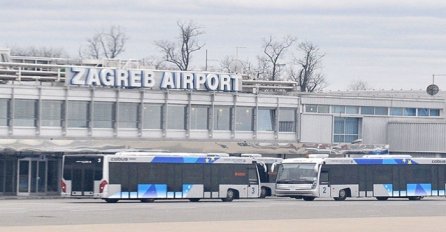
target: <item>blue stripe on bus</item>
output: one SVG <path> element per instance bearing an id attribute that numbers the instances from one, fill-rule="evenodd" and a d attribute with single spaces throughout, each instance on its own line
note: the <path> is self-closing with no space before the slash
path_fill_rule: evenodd
<path id="1" fill-rule="evenodd" d="M 152 161 L 150 162 L 155 163 L 213 163 L 219 158 L 212 157 L 208 158 L 210 157 L 154 157 Z"/>
<path id="2" fill-rule="evenodd" d="M 166 198 L 167 190 L 167 185 L 165 184 L 138 184 L 138 197 L 141 198 Z"/>
<path id="3" fill-rule="evenodd" d="M 416 184 L 407 184 L 407 196 L 427 196 L 432 194 L 432 185 L 429 183 L 418 183 Z"/>
<path id="4" fill-rule="evenodd" d="M 354 159 L 354 161 L 358 164 L 372 165 L 375 164 L 408 164 L 406 165 L 413 164 L 418 164 L 411 159 L 374 159 L 376 158 L 370 159 L 362 158 Z"/>

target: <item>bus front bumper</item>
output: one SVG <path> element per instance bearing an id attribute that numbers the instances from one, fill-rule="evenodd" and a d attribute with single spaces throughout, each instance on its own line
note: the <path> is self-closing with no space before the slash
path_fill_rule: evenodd
<path id="1" fill-rule="evenodd" d="M 274 194 L 278 197 L 292 197 L 305 196 L 318 197 L 318 193 L 316 189 L 282 189 L 276 188 L 276 194 Z"/>

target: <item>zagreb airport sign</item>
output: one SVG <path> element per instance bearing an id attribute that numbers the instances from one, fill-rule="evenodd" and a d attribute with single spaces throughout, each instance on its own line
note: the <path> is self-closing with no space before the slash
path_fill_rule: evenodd
<path id="1" fill-rule="evenodd" d="M 105 68 L 70 67 L 67 71 L 66 85 L 89 86 L 116 87 L 119 88 L 139 88 L 162 89 L 178 89 L 193 90 L 216 91 L 229 91 L 238 92 L 241 85 L 241 78 L 239 75 L 231 74 L 205 73 L 182 71 L 168 71 L 146 70 L 132 70 Z"/>

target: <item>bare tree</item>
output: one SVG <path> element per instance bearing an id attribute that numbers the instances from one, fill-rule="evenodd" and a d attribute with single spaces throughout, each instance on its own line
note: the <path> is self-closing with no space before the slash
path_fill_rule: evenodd
<path id="1" fill-rule="evenodd" d="M 235 59 L 234 57 L 227 56 L 222 60 L 220 62 L 220 71 L 228 73 L 238 73 L 242 74 L 251 75 L 253 72 L 251 63 L 247 60 L 245 61 L 239 59 Z"/>
<path id="2" fill-rule="evenodd" d="M 63 48 L 42 47 L 36 47 L 32 46 L 30 47 L 11 47 L 11 55 L 16 56 L 27 56 L 38 57 L 59 58 L 67 58 L 68 56 L 66 52 Z"/>
<path id="3" fill-rule="evenodd" d="M 327 83 L 324 76 L 320 73 L 322 66 L 322 58 L 325 56 L 322 54 L 317 46 L 309 42 L 303 42 L 298 45 L 298 51 L 302 56 L 302 57 L 294 59 L 294 66 L 290 70 L 290 76 L 291 80 L 296 81 L 302 92 L 312 92 L 321 90 L 326 87 Z"/>
<path id="4" fill-rule="evenodd" d="M 204 33 L 199 26 L 197 26 L 194 22 L 190 21 L 188 23 L 178 22 L 177 23 L 180 33 L 179 37 L 179 41 L 175 42 L 170 41 L 166 40 L 155 41 L 155 45 L 160 48 L 160 49 L 165 61 L 175 64 L 180 70 L 184 71 L 189 69 L 191 62 L 193 53 L 201 49 L 205 45 L 199 42 L 198 37 Z"/>
<path id="5" fill-rule="evenodd" d="M 224 59 L 220 61 L 220 68 L 222 72 L 232 73 L 236 71 L 233 68 L 232 64 L 234 60 L 232 57 L 227 56 L 223 58 Z"/>
<path id="6" fill-rule="evenodd" d="M 351 82 L 348 87 L 348 90 L 356 91 L 367 90 L 371 90 L 371 88 L 369 84 L 366 81 L 362 80 L 355 80 Z"/>
<path id="7" fill-rule="evenodd" d="M 269 62 L 268 58 L 260 56 L 257 56 L 257 65 L 252 75 L 255 79 L 260 80 L 268 80 L 271 78 L 272 74 L 272 67 L 271 69 L 272 64 Z"/>
<path id="8" fill-rule="evenodd" d="M 264 39 L 263 44 L 264 53 L 266 56 L 272 70 L 271 73 L 271 80 L 276 80 L 276 79 L 279 75 L 279 60 L 285 53 L 288 48 L 293 45 L 293 44 L 296 40 L 296 38 L 291 36 L 287 36 L 282 39 L 282 41 L 274 41 L 271 35 L 268 39 Z M 263 60 L 258 60 L 261 61 Z"/>
<path id="9" fill-rule="evenodd" d="M 168 70 L 169 68 L 170 67 L 166 66 L 164 60 L 161 59 L 157 57 L 153 56 L 148 56 L 150 57 L 143 58 L 141 61 L 141 62 L 143 66 L 153 68 L 159 70 Z"/>
<path id="10" fill-rule="evenodd" d="M 108 32 L 101 32 L 97 33 L 90 38 L 87 39 L 87 43 L 86 47 L 80 48 L 79 53 L 80 57 L 85 57 L 97 59 L 103 58 L 114 59 L 125 51 L 125 45 L 128 39 L 125 33 L 121 30 L 119 26 L 111 26 Z"/>

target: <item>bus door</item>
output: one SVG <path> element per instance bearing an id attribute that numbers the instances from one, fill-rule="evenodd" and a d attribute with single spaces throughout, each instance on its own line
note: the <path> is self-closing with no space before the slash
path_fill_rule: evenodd
<path id="1" fill-rule="evenodd" d="M 324 198 L 322 197 L 327 197 L 327 198 L 331 197 L 331 191 L 329 179 L 329 169 L 324 169 L 326 168 L 321 167 L 321 171 L 319 179 L 319 197 Z"/>
<path id="2" fill-rule="evenodd" d="M 203 168 L 204 170 L 204 198 L 218 198 L 219 196 L 219 173 L 220 165 L 218 164 L 204 164 Z"/>
<path id="3" fill-rule="evenodd" d="M 444 165 L 439 165 L 438 168 L 438 173 L 437 171 L 438 176 L 438 180 L 437 184 L 438 188 L 438 195 L 441 196 L 445 196 L 445 191 L 446 187 L 445 180 L 445 173 L 446 169 Z"/>
<path id="4" fill-rule="evenodd" d="M 431 169 L 432 175 L 432 195 L 435 196 L 443 196 L 445 195 L 444 191 L 445 187 L 445 177 L 444 172 L 445 174 L 445 169 L 444 165 L 432 165 Z"/>
<path id="5" fill-rule="evenodd" d="M 71 196 L 93 196 L 95 187 L 95 181 L 98 182 L 102 179 L 102 157 L 66 157 L 65 160 L 66 165 L 64 167 L 64 178 L 67 180 L 71 180 Z"/>
<path id="6" fill-rule="evenodd" d="M 92 196 L 94 191 L 94 171 L 92 168 L 85 165 L 86 166 L 82 166 L 74 167 L 72 171 L 72 190 L 71 195 L 74 196 Z"/>
<path id="7" fill-rule="evenodd" d="M 259 197 L 259 180 L 258 171 L 256 167 L 250 166 L 252 167 L 248 167 L 248 175 L 249 185 L 247 189 L 247 196 L 250 197 Z"/>
<path id="8" fill-rule="evenodd" d="M 399 190 L 401 189 L 400 176 L 399 168 L 396 164 L 394 167 L 393 165 L 392 175 L 393 173 L 392 182 L 392 191 L 391 196 L 396 197 L 400 197 L 400 192 Z"/>
<path id="9" fill-rule="evenodd" d="M 367 167 L 366 165 L 358 165 L 359 177 L 359 196 L 362 197 L 369 197 L 374 195 L 371 192 L 372 188 L 368 188 L 369 184 L 368 182 Z M 371 181 L 370 182 L 371 184 Z"/>

